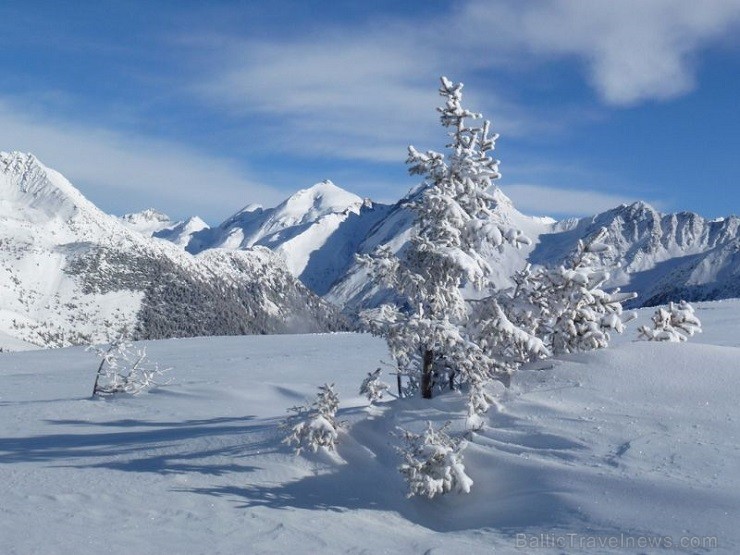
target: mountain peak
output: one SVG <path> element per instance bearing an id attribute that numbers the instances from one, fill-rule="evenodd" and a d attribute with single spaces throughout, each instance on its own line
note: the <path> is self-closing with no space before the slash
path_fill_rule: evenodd
<path id="1" fill-rule="evenodd" d="M 339 187 L 329 180 L 325 180 L 306 189 L 300 190 L 288 198 L 275 209 L 275 213 L 283 222 L 297 225 L 315 220 L 325 215 L 344 212 L 352 208 L 358 208 L 364 203 L 362 198 Z"/>
<path id="2" fill-rule="evenodd" d="M 656 209 L 651 205 L 644 201 L 640 200 L 628 204 L 626 203 L 619 206 L 616 210 L 627 212 L 634 215 L 639 214 L 654 213 L 658 213 Z"/>
<path id="3" fill-rule="evenodd" d="M 150 208 L 139 212 L 126 214 L 120 218 L 120 221 L 129 228 L 150 237 L 154 233 L 170 227 L 174 225 L 169 216 L 154 209 Z"/>
<path id="4" fill-rule="evenodd" d="M 68 219 L 81 210 L 90 214 L 99 214 L 99 210 L 90 202 L 60 173 L 47 167 L 32 154 L 15 151 L 11 152 L 0 152 L 0 198 L 2 206 L 1 213 L 12 218 L 26 218 L 32 221 L 37 221 L 39 217 L 43 219 Z"/>
<path id="5" fill-rule="evenodd" d="M 289 197 L 286 202 L 293 200 L 309 198 L 323 200 L 325 204 L 352 204 L 363 201 L 360 197 L 343 189 L 328 179 L 317 183 L 310 187 L 298 191 Z"/>

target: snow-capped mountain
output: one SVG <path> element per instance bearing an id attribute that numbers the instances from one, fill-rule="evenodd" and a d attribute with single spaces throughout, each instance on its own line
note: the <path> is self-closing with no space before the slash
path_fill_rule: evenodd
<path id="1" fill-rule="evenodd" d="M 360 243 L 376 223 L 384 218 L 389 210 L 388 206 L 376 204 L 361 198 L 338 187 L 328 180 L 294 194 L 275 208 L 265 209 L 258 205 L 250 205 L 233 215 L 216 228 L 202 230 L 194 234 L 187 247 L 188 252 L 197 253 L 213 248 L 242 249 L 258 245 L 267 247 L 282 256 L 290 272 L 316 293 L 323 296 L 334 282 L 344 274 L 351 263 Z"/>
<path id="2" fill-rule="evenodd" d="M 622 205 L 595 216 L 556 224 L 553 230 L 539 237 L 539 244 L 530 257 L 530 261 L 537 264 L 555 263 L 563 259 L 579 239 L 593 234 L 603 226 L 609 232 L 609 243 L 613 248 L 610 257 L 613 264 L 621 266 L 612 273 L 611 283 L 639 293 L 635 306 L 649 306 L 681 298 L 692 300 L 708 300 L 740 296 L 740 272 L 738 264 L 738 245 L 740 241 L 740 218 L 733 216 L 709 221 L 694 213 L 662 214 L 643 201 L 628 205 Z"/>
<path id="3" fill-rule="evenodd" d="M 150 208 L 143 211 L 122 216 L 120 220 L 126 227 L 146 236 L 160 238 L 166 240 L 184 248 L 190 243 L 194 234 L 202 231 L 210 227 L 201 218 L 194 216 L 182 221 L 174 221 L 166 214 Z"/>
<path id="4" fill-rule="evenodd" d="M 690 300 L 709 300 L 740 295 L 740 278 L 737 264 L 740 220 L 735 216 L 709 221 L 693 213 L 662 214 L 644 202 L 622 205 L 592 217 L 559 221 L 528 216 L 518 211 L 502 191 L 496 188 L 493 193 L 497 201 L 494 219 L 504 227 L 517 227 L 533 241 L 520 249 L 489 250 L 486 254 L 494 269 L 493 281 L 498 288 L 511 286 L 510 276 L 527 263 L 553 265 L 561 263 L 575 248 L 579 240 L 591 236 L 602 227 L 607 228 L 612 247 L 611 260 L 615 265 L 610 285 L 639 293 L 634 306 L 652 305 L 682 298 Z M 360 307 L 375 305 L 388 297 L 353 260 L 356 253 L 368 253 L 381 245 L 388 245 L 396 252 L 409 239 L 415 215 L 408 206 L 409 196 L 393 205 L 384 205 L 361 199 L 327 181 L 296 193 L 274 209 L 248 206 L 217 227 L 195 233 L 187 248 L 192 252 L 202 252 L 214 247 L 237 249 L 258 245 L 266 246 L 284 257 L 291 272 L 316 293 L 350 313 Z"/>
<path id="5" fill-rule="evenodd" d="M 355 256 L 386 244 L 394 250 L 402 248 L 412 232 L 414 216 L 407 197 L 393 205 L 378 204 L 345 191 L 327 180 L 296 193 L 274 208 L 250 205 L 212 229 L 198 217 L 176 222 L 152 209 L 118 218 L 105 214 L 82 196 L 61 174 L 44 166 L 30 154 L 0 154 L 0 284 L 5 292 L 0 303 L 0 333 L 38 345 L 60 345 L 105 339 L 128 327 L 137 337 L 156 338 L 175 336 L 334 329 L 336 312 L 316 294 L 347 314 L 389 298 L 355 262 Z M 486 254 L 495 270 L 493 281 L 499 288 L 511 285 L 510 276 L 527 263 L 554 265 L 564 260 L 580 240 L 606 226 L 613 248 L 612 261 L 620 266 L 612 274 L 611 284 L 640 294 L 634 305 L 652 305 L 677 299 L 706 300 L 740 296 L 740 220 L 735 216 L 710 221 L 692 213 L 662 214 L 643 202 L 623 205 L 592 217 L 559 221 L 522 215 L 501 191 L 494 188 L 497 204 L 493 217 L 504 227 L 520 228 L 533 242 L 520 249 L 489 250 Z"/>
<path id="6" fill-rule="evenodd" d="M 136 338 L 157 338 L 204 335 L 332 330 L 337 326 L 336 311 L 309 291 L 288 272 L 278 255 L 265 248 L 225 252 L 216 249 L 194 257 L 170 242 L 150 239 L 144 234 L 187 231 L 188 226 L 169 226 L 168 218 L 152 211 L 119 219 L 101 212 L 59 173 L 46 167 L 31 154 L 0 153 L 0 282 L 0 332 L 9 337 L 45 347 L 106 340 L 126 329 Z M 198 226 L 198 221 L 190 221 L 190 229 Z"/>

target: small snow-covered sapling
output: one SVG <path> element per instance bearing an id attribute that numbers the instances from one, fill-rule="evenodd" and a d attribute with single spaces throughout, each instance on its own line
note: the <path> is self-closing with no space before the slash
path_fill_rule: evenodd
<path id="1" fill-rule="evenodd" d="M 336 446 L 341 425 L 335 418 L 339 405 L 339 398 L 334 388 L 334 384 L 325 384 L 319 387 L 319 391 L 314 401 L 309 405 L 292 407 L 287 411 L 295 413 L 284 422 L 284 427 L 288 428 L 289 432 L 283 443 L 294 447 L 296 454 L 307 448 L 314 452 L 324 448 L 330 451 L 334 451 Z"/>
<path id="2" fill-rule="evenodd" d="M 398 450 L 404 459 L 399 468 L 409 487 L 407 498 L 418 495 L 430 498 L 450 492 L 469 493 L 474 481 L 466 474 L 461 452 L 467 444 L 464 439 L 453 437 L 448 434 L 450 421 L 435 431 L 432 423 L 428 421 L 425 430 L 420 434 L 401 429 L 402 436 L 406 445 Z"/>
<path id="3" fill-rule="evenodd" d="M 371 405 L 372 404 L 382 399 L 385 391 L 389 389 L 389 385 L 381 380 L 379 379 L 382 372 L 381 368 L 377 368 L 374 372 L 369 372 L 367 376 L 362 382 L 359 393 L 366 396 Z"/>

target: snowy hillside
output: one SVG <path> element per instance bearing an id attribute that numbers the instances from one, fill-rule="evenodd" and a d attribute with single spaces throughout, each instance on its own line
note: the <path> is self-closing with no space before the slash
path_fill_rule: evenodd
<path id="1" fill-rule="evenodd" d="M 97 400 L 89 399 L 97 360 L 81 348 L 1 355 L 0 488 L 3 501 L 0 535 L 6 553 L 427 553 L 463 554 L 504 553 L 737 553 L 740 548 L 737 514 L 740 503 L 738 375 L 740 371 L 740 300 L 696 304 L 705 332 L 682 344 L 635 342 L 636 330 L 653 312 L 647 308 L 610 349 L 551 360 L 516 374 L 511 389 L 495 391 L 500 407 L 489 412 L 487 428 L 473 436 L 464 453 L 466 470 L 475 483 L 469 495 L 450 494 L 439 499 L 406 499 L 391 431 L 400 426 L 418 430 L 426 419 L 438 422 L 464 401 L 456 392 L 430 400 L 388 401 L 371 410 L 357 393 L 360 380 L 387 356 L 383 342 L 366 335 L 260 336 L 149 341 L 149 356 L 172 369 L 170 384 L 140 396 Z M 281 442 L 279 426 L 287 407 L 300 403 L 326 381 L 336 382 L 342 403 L 339 415 L 346 423 L 337 455 L 294 456 Z"/>
<path id="2" fill-rule="evenodd" d="M 31 155 L 16 153 L 0 153 L 0 280 L 0 333 L 13 340 L 0 345 L 11 348 L 15 340 L 43 346 L 59 346 L 104 340 L 128 329 L 138 338 L 296 331 L 323 331 L 337 329 L 335 311 L 311 293 L 287 271 L 278 256 L 266 249 L 225 253 L 217 250 L 194 257 L 167 241 L 151 240 L 138 231 L 167 224 L 166 217 L 151 211 L 122 221 L 98 210 L 60 174 L 48 168 Z"/>

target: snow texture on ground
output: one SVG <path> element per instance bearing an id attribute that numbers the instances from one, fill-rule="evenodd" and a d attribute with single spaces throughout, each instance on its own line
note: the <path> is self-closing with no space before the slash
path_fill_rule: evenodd
<path id="1" fill-rule="evenodd" d="M 357 393 L 362 378 L 388 356 L 383 342 L 367 335 L 339 334 L 206 338 L 149 342 L 149 357 L 172 369 L 170 384 L 140 396 L 93 400 L 89 397 L 98 361 L 81 347 L 0 354 L 0 535 L 3 553 L 466 553 L 658 552 L 663 553 L 736 553 L 740 548 L 740 501 L 738 375 L 740 371 L 740 300 L 695 304 L 706 331 L 681 345 L 635 342 L 637 327 L 647 321 L 653 310 L 641 310 L 639 319 L 606 350 L 545 361 L 517 374 L 510 389 L 496 388 L 500 407 L 489 414 L 488 428 L 474 434 L 464 454 L 467 471 L 475 483 L 469 495 L 450 495 L 434 500 L 406 499 L 391 431 L 400 426 L 419 430 L 426 419 L 441 424 L 465 402 L 460 394 L 446 394 L 430 400 L 389 401 L 371 409 Z M 338 417 L 347 424 L 337 453 L 296 457 L 281 442 L 280 424 L 288 407 L 305 402 L 323 382 L 336 382 L 342 404 Z M 463 430 L 464 418 L 455 418 L 453 428 Z"/>

